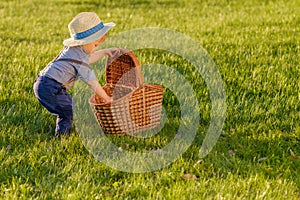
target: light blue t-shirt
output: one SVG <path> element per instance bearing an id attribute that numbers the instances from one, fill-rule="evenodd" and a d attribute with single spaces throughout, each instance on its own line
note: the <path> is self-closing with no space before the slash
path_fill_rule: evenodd
<path id="1" fill-rule="evenodd" d="M 75 78 L 80 78 L 81 80 L 85 82 L 93 80 L 97 80 L 97 79 L 93 70 L 93 69 L 82 64 L 74 63 L 76 62 L 64 61 L 65 60 L 60 61 L 58 60 L 60 59 L 65 59 L 65 58 L 77 60 L 87 64 L 89 64 L 89 57 L 87 53 L 83 50 L 81 46 L 78 46 L 74 47 L 64 47 L 64 48 L 60 53 L 55 60 L 59 61 L 55 61 L 50 62 L 40 73 L 40 75 L 48 77 L 53 79 L 62 84 L 66 83 L 72 79 Z M 74 82 L 67 87 L 70 88 L 74 83 Z"/>

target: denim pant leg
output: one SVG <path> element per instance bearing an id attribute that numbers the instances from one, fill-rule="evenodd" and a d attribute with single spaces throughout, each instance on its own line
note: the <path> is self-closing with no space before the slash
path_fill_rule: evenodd
<path id="1" fill-rule="evenodd" d="M 71 96 L 67 93 L 65 89 L 62 89 L 61 84 L 47 77 L 40 76 L 35 80 L 34 87 L 34 91 L 35 95 L 41 104 L 52 114 L 57 115 L 56 126 L 56 132 L 61 133 L 69 133 L 72 125 L 73 117 L 73 101 Z"/>
<path id="2" fill-rule="evenodd" d="M 57 105 L 56 109 L 58 112 L 58 116 L 56 122 L 56 132 L 61 133 L 70 133 L 70 130 L 72 126 L 73 118 L 73 101 L 71 96 L 67 93 L 65 89 L 61 89 L 59 93 L 56 95 Z"/>

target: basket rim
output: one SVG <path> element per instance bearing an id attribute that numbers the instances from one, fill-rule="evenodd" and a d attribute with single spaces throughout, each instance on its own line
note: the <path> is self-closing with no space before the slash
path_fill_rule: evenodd
<path id="1" fill-rule="evenodd" d="M 89 99 L 89 104 L 95 106 L 95 105 L 99 106 L 97 105 L 106 106 L 111 106 L 112 103 L 116 103 L 123 100 L 123 99 L 128 97 L 129 96 L 130 96 L 135 92 L 138 90 L 143 88 L 144 87 L 148 87 L 157 89 L 163 91 L 163 86 L 156 84 L 144 84 L 140 86 L 136 88 L 135 88 L 129 93 L 118 99 L 114 100 L 110 102 L 96 103 L 95 104 L 93 100 L 94 98 L 97 94 L 95 92 Z M 104 88 L 106 86 L 105 84 Z"/>

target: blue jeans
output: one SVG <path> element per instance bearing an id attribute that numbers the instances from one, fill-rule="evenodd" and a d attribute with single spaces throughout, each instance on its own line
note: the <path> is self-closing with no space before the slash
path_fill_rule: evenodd
<path id="1" fill-rule="evenodd" d="M 35 96 L 44 107 L 52 114 L 57 115 L 56 126 L 55 132 L 59 134 L 64 133 L 69 133 L 72 126 L 73 116 L 73 102 L 72 98 L 69 93 L 67 93 L 66 89 L 62 88 L 61 83 L 59 83 L 53 79 L 43 76 L 38 76 L 35 81 L 33 87 Z"/>

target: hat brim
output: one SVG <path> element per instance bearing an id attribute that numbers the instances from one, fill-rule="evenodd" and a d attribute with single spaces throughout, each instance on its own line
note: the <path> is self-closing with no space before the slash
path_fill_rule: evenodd
<path id="1" fill-rule="evenodd" d="M 103 28 L 99 31 L 90 36 L 83 39 L 78 40 L 73 38 L 69 38 L 63 41 L 63 45 L 66 46 L 72 47 L 73 46 L 78 46 L 90 43 L 95 41 L 103 36 L 107 33 L 109 29 L 115 26 L 115 23 L 111 22 L 109 23 L 105 23 Z"/>

